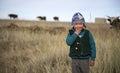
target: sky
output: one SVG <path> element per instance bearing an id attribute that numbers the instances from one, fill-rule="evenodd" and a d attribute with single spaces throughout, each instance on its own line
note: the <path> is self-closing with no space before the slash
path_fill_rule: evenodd
<path id="1" fill-rule="evenodd" d="M 96 17 L 105 18 L 108 16 L 120 16 L 120 0 L 0 0 L 0 18 L 3 19 L 9 19 L 8 14 L 17 14 L 19 19 L 32 20 L 39 20 L 35 17 L 40 16 L 45 16 L 47 17 L 47 21 L 53 21 L 53 17 L 56 16 L 58 16 L 59 17 L 59 21 L 71 21 L 72 17 L 74 13 L 79 12 L 82 14 L 86 21 L 87 22 L 94 22 L 94 21 Z"/>

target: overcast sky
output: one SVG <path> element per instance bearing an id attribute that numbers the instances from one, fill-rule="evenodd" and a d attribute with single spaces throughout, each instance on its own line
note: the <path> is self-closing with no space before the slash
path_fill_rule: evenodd
<path id="1" fill-rule="evenodd" d="M 47 17 L 47 21 L 53 21 L 53 17 L 56 16 L 58 16 L 61 22 L 62 21 L 71 21 L 72 17 L 74 13 L 78 12 L 82 13 L 84 17 L 87 22 L 93 22 L 95 17 L 99 17 L 114 16 L 120 16 L 120 0 L 0 0 L 0 18 L 7 18 L 7 19 L 9 18 L 8 15 L 9 14 L 11 13 L 18 14 L 19 18 L 19 19 L 36 20 L 37 20 L 36 16 L 45 16 Z"/>

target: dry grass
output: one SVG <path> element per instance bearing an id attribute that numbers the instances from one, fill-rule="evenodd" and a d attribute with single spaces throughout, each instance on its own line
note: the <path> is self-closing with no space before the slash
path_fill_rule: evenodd
<path id="1" fill-rule="evenodd" d="M 46 25 L 42 25 L 36 26 L 38 25 L 26 27 L 14 27 L 14 25 L 10 26 L 0 27 L 0 73 L 71 73 L 71 60 L 68 56 L 69 51 L 69 47 L 67 46 L 65 41 L 67 36 L 68 30 L 70 27 L 69 25 L 54 25 L 54 26 L 50 24 L 49 25 L 45 24 Z M 119 55 L 120 49 L 120 44 L 119 46 L 120 38 L 120 33 L 114 31 L 110 29 L 108 25 L 98 24 L 99 25 L 90 24 L 88 26 L 87 24 L 88 29 L 93 33 L 94 37 L 96 43 L 97 51 L 96 65 L 92 68 L 91 69 L 91 73 L 120 73 L 119 68 L 120 70 L 120 53 Z M 21 24 L 23 23 L 18 23 Z"/>

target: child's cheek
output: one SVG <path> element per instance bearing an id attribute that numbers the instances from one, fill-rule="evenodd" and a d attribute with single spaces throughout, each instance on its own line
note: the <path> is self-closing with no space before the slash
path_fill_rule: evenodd
<path id="1" fill-rule="evenodd" d="M 74 25 L 74 28 L 77 28 L 77 25 Z"/>
<path id="2" fill-rule="evenodd" d="M 74 30 L 75 29 L 78 27 L 74 26 Z"/>

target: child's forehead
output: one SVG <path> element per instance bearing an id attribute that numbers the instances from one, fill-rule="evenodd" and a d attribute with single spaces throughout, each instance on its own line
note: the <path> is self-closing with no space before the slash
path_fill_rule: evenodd
<path id="1" fill-rule="evenodd" d="M 74 24 L 84 24 L 81 22 L 77 22 Z"/>

